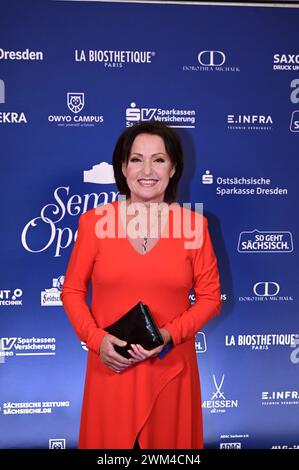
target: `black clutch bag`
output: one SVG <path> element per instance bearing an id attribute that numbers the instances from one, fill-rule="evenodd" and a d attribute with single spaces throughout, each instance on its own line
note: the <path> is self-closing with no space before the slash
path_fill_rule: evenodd
<path id="1" fill-rule="evenodd" d="M 114 344 L 115 351 L 126 358 L 130 358 L 132 357 L 128 351 L 131 347 L 131 344 L 139 344 L 146 349 L 150 350 L 162 345 L 164 342 L 162 337 L 153 319 L 149 307 L 140 301 L 126 313 L 122 317 L 112 324 L 105 328 L 105 331 L 128 343 L 123 347 Z"/>

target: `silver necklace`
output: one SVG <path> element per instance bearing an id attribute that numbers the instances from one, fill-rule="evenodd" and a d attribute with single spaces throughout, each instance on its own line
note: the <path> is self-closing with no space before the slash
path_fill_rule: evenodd
<path id="1" fill-rule="evenodd" d="M 148 245 L 147 247 L 148 243 L 148 238 L 149 237 L 145 236 L 143 238 L 142 247 L 142 251 L 144 255 L 147 251 Z"/>

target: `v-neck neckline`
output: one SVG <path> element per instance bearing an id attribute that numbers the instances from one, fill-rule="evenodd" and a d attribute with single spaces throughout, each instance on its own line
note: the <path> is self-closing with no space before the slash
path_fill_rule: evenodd
<path id="1" fill-rule="evenodd" d="M 121 233 L 122 238 L 124 238 L 126 243 L 127 243 L 137 256 L 139 256 L 145 258 L 150 255 L 150 253 L 156 249 L 161 243 L 165 238 L 164 236 L 166 232 L 167 228 L 171 227 L 170 226 L 169 221 L 171 211 L 168 210 L 167 222 L 163 228 L 161 235 L 157 241 L 151 248 L 151 249 L 143 253 L 140 252 L 135 249 L 127 235 L 127 230 L 124 230 L 120 210 L 120 203 L 123 202 L 118 200 L 117 203 L 117 223 L 118 229 Z"/>

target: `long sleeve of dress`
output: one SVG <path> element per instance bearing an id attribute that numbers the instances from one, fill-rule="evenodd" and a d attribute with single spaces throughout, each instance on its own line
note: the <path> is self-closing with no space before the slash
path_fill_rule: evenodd
<path id="1" fill-rule="evenodd" d="M 95 239 L 94 224 L 90 223 L 89 214 L 85 213 L 79 217 L 77 238 L 74 245 L 69 261 L 60 297 L 64 308 L 73 327 L 75 332 L 81 341 L 85 342 L 88 349 L 92 350 L 98 354 L 102 338 L 108 332 L 98 327 L 89 309 L 86 299 L 88 292 L 88 286 L 93 268 L 95 253 Z"/>
<path id="2" fill-rule="evenodd" d="M 210 320 L 220 312 L 221 306 L 221 296 L 219 276 L 216 257 L 213 248 L 209 233 L 207 217 L 203 217 L 203 238 L 202 245 L 198 248 L 192 250 L 193 256 L 193 288 L 195 292 L 196 300 L 192 306 L 162 327 L 168 330 L 175 346 L 191 338 Z"/>

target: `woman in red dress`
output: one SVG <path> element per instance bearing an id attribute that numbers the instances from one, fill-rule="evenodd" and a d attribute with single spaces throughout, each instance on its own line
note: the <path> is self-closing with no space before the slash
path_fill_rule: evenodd
<path id="1" fill-rule="evenodd" d="M 114 173 L 117 186 L 124 198 L 90 210 L 80 216 L 77 238 L 68 265 L 61 296 L 64 308 L 77 335 L 88 346 L 88 356 L 79 437 L 79 448 L 133 448 L 134 444 L 142 448 L 203 449 L 203 434 L 200 386 L 195 347 L 195 334 L 221 310 L 221 297 L 217 262 L 211 241 L 206 217 L 176 204 L 177 185 L 183 170 L 183 156 L 179 137 L 171 128 L 159 122 L 145 122 L 126 129 L 116 143 L 113 158 Z M 123 340 L 108 333 L 104 329 L 118 319 L 140 300 L 148 306 L 164 340 L 164 345 L 149 351 L 137 344 L 130 347 L 131 360 L 115 352 L 114 345 L 124 346 Z M 183 226 L 188 217 L 197 229 L 197 243 L 189 244 L 184 228 L 177 237 L 177 225 Z M 92 298 L 90 308 L 86 301 L 90 279 L 92 284 Z M 196 300 L 192 306 L 189 301 L 190 288 L 194 289 Z M 167 345 L 172 347 L 162 358 L 158 355 Z M 136 226 L 136 213 L 139 213 L 139 221 Z"/>

